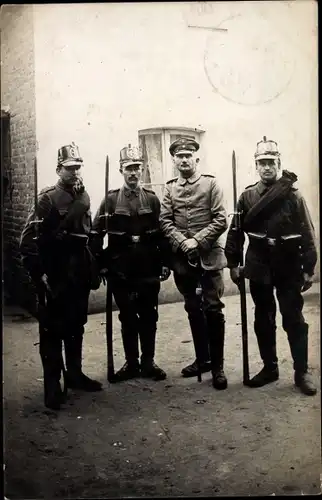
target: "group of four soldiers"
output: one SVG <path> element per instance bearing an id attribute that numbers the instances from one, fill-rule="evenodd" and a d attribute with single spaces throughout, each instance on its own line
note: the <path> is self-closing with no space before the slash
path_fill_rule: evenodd
<path id="1" fill-rule="evenodd" d="M 154 363 L 160 282 L 168 278 L 172 269 L 175 283 L 184 300 L 194 344 L 196 359 L 192 364 L 182 369 L 182 375 L 189 378 L 211 370 L 213 387 L 219 390 L 228 388 L 224 370 L 225 319 L 222 299 L 224 291 L 223 268 L 230 268 L 230 277 L 238 287 L 241 273 L 249 280 L 250 292 L 255 305 L 254 328 L 264 368 L 248 382 L 251 387 L 260 387 L 279 378 L 276 348 L 276 315 L 275 288 L 293 360 L 295 383 L 304 394 L 313 395 L 316 389 L 308 372 L 308 326 L 302 314 L 303 302 L 302 292 L 311 287 L 317 258 L 313 224 L 303 196 L 293 185 L 297 176 L 282 170 L 277 143 L 265 138 L 256 145 L 255 164 L 260 180 L 241 193 L 237 208 L 240 218 L 240 228 L 233 217 L 225 243 L 223 238 L 228 226 L 222 191 L 214 175 L 200 173 L 197 154 L 200 145 L 192 137 L 180 137 L 168 148 L 179 176 L 167 181 L 161 205 L 156 193 L 140 185 L 143 162 L 141 149 L 129 146 L 120 151 L 120 171 L 125 181 L 121 188 L 110 190 L 91 221 L 90 201 L 80 175 L 83 162 L 75 143 L 59 148 L 57 167 L 58 183 L 42 190 L 22 232 L 20 246 L 23 262 L 37 288 L 40 305 L 40 354 L 43 366 L 45 406 L 57 410 L 66 399 L 60 384 L 62 370 L 67 387 L 89 391 L 101 390 L 103 385 L 82 373 L 82 344 L 90 291 L 107 279 L 118 309 L 126 363 L 115 375 L 114 382 L 122 381 L 140 376 L 158 380 L 166 379 L 166 373 Z M 240 243 L 244 243 L 246 233 L 249 239 L 245 266 L 240 268 Z M 66 371 L 62 355 L 62 341 L 65 349 Z M 104 248 L 103 239 L 108 232 L 108 246 Z"/>

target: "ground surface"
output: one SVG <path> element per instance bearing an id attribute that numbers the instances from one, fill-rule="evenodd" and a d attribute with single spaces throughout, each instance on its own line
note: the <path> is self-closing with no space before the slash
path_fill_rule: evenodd
<path id="1" fill-rule="evenodd" d="M 42 373 L 37 346 L 37 325 L 33 319 L 20 315 L 17 309 L 8 309 L 4 318 L 4 398 L 5 494 L 8 499 L 194 496 L 319 494 L 321 465 L 320 408 L 320 324 L 319 285 L 315 284 L 313 290 L 305 294 L 305 316 L 310 325 L 309 359 L 311 371 L 319 389 L 317 396 L 305 397 L 294 387 L 292 365 L 286 336 L 278 319 L 278 351 L 280 366 L 280 381 L 259 389 L 243 387 L 238 295 L 226 297 L 227 333 L 226 341 L 225 368 L 229 383 L 228 390 L 219 392 L 212 389 L 210 374 L 204 374 L 202 383 L 180 377 L 181 368 L 193 359 L 193 347 L 182 303 L 161 305 L 156 360 L 168 373 L 166 381 L 156 382 L 140 379 L 113 385 L 106 383 L 106 351 L 104 337 L 104 314 L 91 315 L 87 326 L 84 350 L 84 371 L 104 383 L 104 392 L 94 394 L 70 392 L 68 402 L 58 414 L 43 408 Z M 259 370 L 261 366 L 252 326 L 253 316 L 252 302 L 248 296 L 249 349 L 251 375 Z M 123 358 L 116 310 L 114 314 L 116 369 L 122 365 Z"/>

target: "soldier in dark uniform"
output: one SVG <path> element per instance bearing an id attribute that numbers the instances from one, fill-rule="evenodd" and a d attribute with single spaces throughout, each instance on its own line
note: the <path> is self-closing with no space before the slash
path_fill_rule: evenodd
<path id="1" fill-rule="evenodd" d="M 39 312 L 40 330 L 40 354 L 43 366 L 45 401 L 47 407 L 58 410 L 64 401 L 60 380 L 63 367 L 62 348 L 62 339 L 64 344 L 67 371 L 65 380 L 69 388 L 90 391 L 102 390 L 102 384 L 86 376 L 82 371 L 82 347 L 84 327 L 87 321 L 87 312 L 90 289 L 99 287 L 99 275 L 94 275 L 94 261 L 88 245 L 91 228 L 90 199 L 82 183 L 80 172 L 83 162 L 77 146 L 73 143 L 58 150 L 57 172 L 59 179 L 55 186 L 44 188 L 38 196 L 37 210 L 33 209 L 28 218 L 21 237 L 20 248 L 23 263 L 37 288 L 40 304 Z M 39 234 L 34 220 L 41 221 L 39 225 Z"/>
<path id="2" fill-rule="evenodd" d="M 311 287 L 317 257 L 313 224 L 304 198 L 293 184 L 297 179 L 296 175 L 281 169 L 280 154 L 276 142 L 265 138 L 257 144 L 255 155 L 256 168 L 261 180 L 246 188 L 239 198 L 237 209 L 240 213 L 241 233 L 237 230 L 233 219 L 227 238 L 225 252 L 232 279 L 237 285 L 241 270 L 249 280 L 250 290 L 255 306 L 255 317 L 254 328 L 257 338 L 260 353 L 264 366 L 262 370 L 250 380 L 249 385 L 253 387 L 260 387 L 279 378 L 278 361 L 276 350 L 276 304 L 273 292 L 275 288 L 282 317 L 283 328 L 287 332 L 295 373 L 295 383 L 304 394 L 311 395 L 317 393 L 308 371 L 308 326 L 302 314 L 303 302 L 302 293 Z M 239 246 L 243 246 L 245 238 L 244 233 L 248 234 L 249 240 L 244 270 L 239 268 Z"/>
<path id="3" fill-rule="evenodd" d="M 120 171 L 124 178 L 124 185 L 119 189 L 109 190 L 107 204 L 108 214 L 108 248 L 103 250 L 104 227 L 101 222 L 105 209 L 105 198 L 101 203 L 93 223 L 93 228 L 99 232 L 101 241 L 98 247 L 98 255 L 103 276 L 108 271 L 110 287 L 119 310 L 119 318 L 126 361 L 124 365 L 115 375 L 115 382 L 123 381 L 139 376 L 160 380 L 166 379 L 166 373 L 154 363 L 156 334 L 158 317 L 158 297 L 160 289 L 160 279 L 166 279 L 169 275 L 169 270 L 164 266 L 163 243 L 159 225 L 160 202 L 154 192 L 139 185 L 143 162 L 142 153 L 139 148 L 130 145 L 120 151 Z M 141 347 L 141 358 L 139 363 L 139 338 Z"/>
<path id="4" fill-rule="evenodd" d="M 223 269 L 226 265 L 223 246 L 222 235 L 228 227 L 222 191 L 213 175 L 200 174 L 196 169 L 198 160 L 195 154 L 200 145 L 194 140 L 188 137 L 182 137 L 171 144 L 169 150 L 175 165 L 179 172 L 179 176 L 167 182 L 161 209 L 161 228 L 172 249 L 172 267 L 177 288 L 183 296 L 194 342 L 196 361 L 182 370 L 182 376 L 187 377 L 197 376 L 199 362 L 200 372 L 212 371 L 214 389 L 227 389 L 227 380 L 223 371 L 224 357 L 225 319 L 222 311 L 224 307 L 222 300 L 224 290 Z M 195 293 L 200 283 L 202 294 Z"/>

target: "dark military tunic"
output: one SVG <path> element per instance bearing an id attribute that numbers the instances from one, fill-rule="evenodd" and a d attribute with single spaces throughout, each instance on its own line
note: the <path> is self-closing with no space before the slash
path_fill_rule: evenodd
<path id="1" fill-rule="evenodd" d="M 91 226 L 90 204 L 88 195 L 85 191 L 80 198 L 81 208 L 69 218 L 68 211 L 75 198 L 72 190 L 66 187 L 60 179 L 56 185 L 42 190 L 38 198 L 38 213 L 31 211 L 21 236 L 20 247 L 23 263 L 34 281 L 38 282 L 43 274 L 47 274 L 49 283 L 53 291 L 53 296 L 49 300 L 55 311 L 55 316 L 66 328 L 68 324 L 84 325 L 87 320 L 88 297 L 91 285 L 91 256 L 87 244 Z M 36 227 L 33 223 L 34 219 L 43 220 L 39 227 L 39 239 L 36 241 Z M 63 220 L 67 221 L 62 229 L 61 225 Z"/>
<path id="2" fill-rule="evenodd" d="M 312 276 L 317 259 L 314 230 L 311 218 L 305 201 L 298 189 L 292 188 L 289 194 L 280 205 L 278 210 L 267 220 L 261 220 L 252 227 L 250 232 L 255 233 L 256 237 L 250 237 L 245 262 L 245 276 L 258 283 L 271 284 L 278 280 L 289 279 L 291 275 L 298 278 L 303 271 Z M 268 191 L 268 187 L 260 181 L 245 190 L 239 198 L 237 210 L 241 213 L 241 228 L 243 228 L 243 220 L 251 207 Z M 227 238 L 225 252 L 229 268 L 237 267 L 239 263 L 239 241 L 235 226 L 236 221 L 233 219 Z M 285 236 L 296 235 L 302 236 L 300 239 L 285 239 Z M 268 239 L 276 240 L 275 245 L 270 245 Z M 243 232 L 241 237 L 243 245 L 245 238 Z"/>
<path id="3" fill-rule="evenodd" d="M 109 269 L 112 277 L 133 282 L 150 281 L 159 281 L 162 266 L 165 256 L 162 252 L 165 244 L 159 226 L 160 202 L 153 191 L 139 188 L 131 190 L 124 186 L 120 189 L 110 191 L 108 197 L 108 250 L 101 255 L 101 266 L 106 265 Z M 104 222 L 98 218 L 105 213 L 105 201 L 103 200 L 93 223 L 93 230 L 104 230 Z"/>

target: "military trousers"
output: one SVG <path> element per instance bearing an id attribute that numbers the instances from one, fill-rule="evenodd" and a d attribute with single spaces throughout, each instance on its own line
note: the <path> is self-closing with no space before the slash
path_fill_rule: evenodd
<path id="1" fill-rule="evenodd" d="M 139 340 L 141 349 L 141 362 L 152 361 L 155 354 L 155 346 L 158 316 L 158 297 L 160 289 L 160 282 L 158 279 L 144 280 L 131 280 L 111 278 L 110 283 L 111 289 L 117 306 L 119 310 L 119 318 L 121 326 L 122 339 L 126 361 L 131 365 L 137 363 L 139 356 Z"/>
<path id="2" fill-rule="evenodd" d="M 282 317 L 282 325 L 287 334 L 291 352 L 293 359 L 293 367 L 295 371 L 304 373 L 307 371 L 308 355 L 308 326 L 302 313 L 304 301 L 301 292 L 302 283 L 299 281 L 279 280 L 270 285 L 260 283 L 250 280 L 250 291 L 255 307 L 254 329 L 256 334 L 261 357 L 265 366 L 272 368 L 277 367 L 278 359 L 276 349 L 276 314 L 277 308 L 274 293 L 274 288 Z"/>
<path id="3" fill-rule="evenodd" d="M 184 306 L 188 316 L 196 354 L 196 358 L 201 362 L 209 361 L 210 357 L 209 348 L 209 342 L 214 349 L 217 341 L 222 345 L 224 341 L 222 334 L 220 340 L 216 338 L 217 325 L 223 325 L 225 321 L 224 315 L 222 311 L 225 306 L 221 299 L 224 293 L 223 270 L 205 270 L 200 267 L 193 267 L 187 264 L 174 267 L 174 277 L 175 283 L 179 291 L 183 295 L 184 301 Z M 199 284 L 202 290 L 202 294 L 197 294 L 196 290 Z M 220 351 L 223 347 L 220 344 Z"/>

